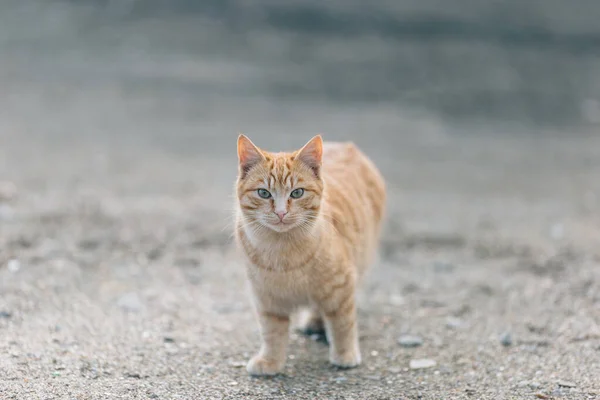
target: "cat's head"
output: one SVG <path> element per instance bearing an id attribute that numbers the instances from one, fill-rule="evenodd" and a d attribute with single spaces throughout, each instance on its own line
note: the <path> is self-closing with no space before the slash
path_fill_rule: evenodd
<path id="1" fill-rule="evenodd" d="M 319 214 L 324 185 L 321 176 L 321 168 L 323 144 L 321 136 L 316 136 L 298 151 L 287 153 L 272 153 L 259 149 L 245 135 L 239 135 L 238 142 L 239 173 L 237 183 L 237 195 L 240 209 L 246 226 L 255 231 L 266 228 L 276 232 L 285 232 L 295 229 L 310 228 L 315 222 Z"/>

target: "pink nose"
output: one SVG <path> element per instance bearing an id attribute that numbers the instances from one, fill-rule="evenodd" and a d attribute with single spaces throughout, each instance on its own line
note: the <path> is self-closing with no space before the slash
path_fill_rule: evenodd
<path id="1" fill-rule="evenodd" d="M 284 218 L 287 213 L 288 212 L 283 211 L 279 212 L 281 211 L 276 211 L 275 213 L 279 218 L 282 222 Z"/>

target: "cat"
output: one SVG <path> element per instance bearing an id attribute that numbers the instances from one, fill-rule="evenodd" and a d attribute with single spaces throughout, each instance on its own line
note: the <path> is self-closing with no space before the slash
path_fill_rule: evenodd
<path id="1" fill-rule="evenodd" d="M 298 151 L 287 153 L 272 153 L 259 149 L 245 135 L 240 135 L 237 144 L 239 167 L 236 189 L 237 200 L 235 236 L 237 244 L 245 256 L 253 301 L 259 323 L 262 343 L 259 353 L 248 361 L 247 370 L 250 375 L 274 375 L 280 373 L 285 364 L 291 315 L 297 311 L 304 311 L 300 329 L 306 332 L 325 332 L 330 344 L 329 360 L 333 365 L 343 368 L 357 367 L 361 362 L 357 326 L 355 295 L 357 284 L 376 254 L 385 207 L 386 193 L 383 177 L 372 162 L 353 143 L 323 143 L 321 136 L 317 135 Z"/>

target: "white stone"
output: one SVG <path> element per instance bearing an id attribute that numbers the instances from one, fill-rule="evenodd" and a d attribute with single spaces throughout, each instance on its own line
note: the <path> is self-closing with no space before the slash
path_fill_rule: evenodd
<path id="1" fill-rule="evenodd" d="M 12 259 L 8 261 L 7 266 L 9 271 L 15 273 L 20 270 L 21 266 L 21 264 L 19 260 L 15 259 Z"/>
<path id="2" fill-rule="evenodd" d="M 412 359 L 414 360 L 410 360 L 409 368 L 413 369 L 425 369 L 434 367 L 438 364 L 435 360 L 429 359 Z"/>

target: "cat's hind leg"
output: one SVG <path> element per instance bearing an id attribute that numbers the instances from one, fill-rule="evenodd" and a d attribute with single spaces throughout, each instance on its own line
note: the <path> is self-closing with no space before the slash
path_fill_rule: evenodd
<path id="1" fill-rule="evenodd" d="M 357 317 L 357 313 L 355 301 L 354 278 L 351 274 L 338 274 L 331 281 L 326 290 L 322 292 L 319 301 L 319 305 L 323 313 L 326 332 L 330 345 L 330 362 L 338 367 L 347 368 L 357 367 L 361 362 L 361 357 L 358 336 Z"/>
<path id="2" fill-rule="evenodd" d="M 310 308 L 301 310 L 298 316 L 298 330 L 302 333 L 308 335 L 325 335 L 325 326 L 320 311 L 315 306 Z"/>
<path id="3" fill-rule="evenodd" d="M 356 308 L 354 302 L 353 296 L 349 296 L 337 309 L 327 313 L 325 319 L 326 330 L 330 341 L 330 362 L 335 365 L 342 368 L 350 368 L 358 366 L 361 362 L 361 357 L 358 338 Z"/>

